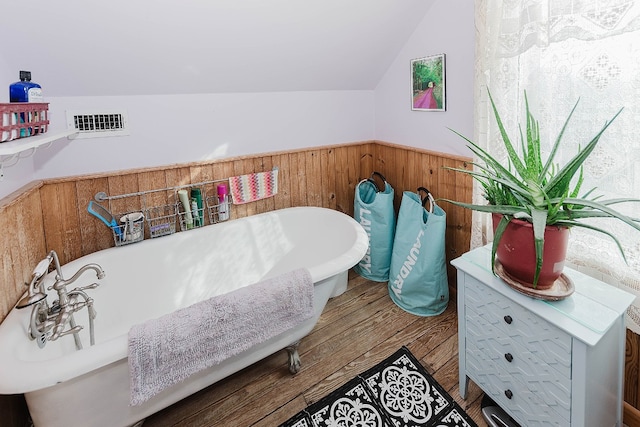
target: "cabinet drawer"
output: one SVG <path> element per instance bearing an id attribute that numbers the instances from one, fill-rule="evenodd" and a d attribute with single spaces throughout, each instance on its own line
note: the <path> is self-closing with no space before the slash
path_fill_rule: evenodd
<path id="1" fill-rule="evenodd" d="M 471 345 L 466 348 L 466 355 L 467 375 L 495 401 L 508 412 L 524 426 L 547 426 L 551 425 L 564 426 L 569 425 L 570 415 L 570 400 L 568 392 L 561 383 L 555 382 L 543 383 L 537 382 L 524 383 L 516 376 L 502 368 L 501 364 L 495 363 L 481 350 Z"/>
<path id="2" fill-rule="evenodd" d="M 569 391 L 571 378 L 571 368 L 570 363 L 564 357 L 559 359 L 554 353 L 548 351 L 539 343 L 534 343 L 526 347 L 519 344 L 499 328 L 487 321 L 484 317 L 473 311 L 467 310 L 466 315 L 466 337 L 467 345 L 473 345 L 486 353 L 488 357 L 499 362 L 504 369 L 516 375 L 521 371 L 528 373 L 531 378 L 537 378 L 544 381 L 548 378 L 560 380 Z"/>
<path id="3" fill-rule="evenodd" d="M 517 344 L 522 348 L 526 348 L 531 354 L 555 369 L 561 375 L 567 378 L 571 378 L 571 362 L 572 340 L 569 335 L 526 309 L 486 286 L 482 285 L 473 278 L 469 278 L 466 283 L 465 290 L 465 319 L 467 330 L 477 324 L 476 330 L 480 336 L 483 328 L 487 330 L 491 327 L 491 333 L 486 331 L 486 335 L 493 335 L 503 344 L 510 342 Z"/>
<path id="4" fill-rule="evenodd" d="M 486 363 L 490 363 L 490 366 L 484 366 L 485 372 L 500 372 L 508 375 L 532 392 L 540 395 L 542 401 L 547 405 L 563 407 L 567 412 L 570 408 L 571 396 L 571 380 L 568 376 L 558 375 L 558 372 L 527 349 L 522 348 L 518 345 L 511 342 L 502 343 L 499 339 L 483 335 L 478 339 L 475 326 L 467 330 L 466 352 L 477 352 Z"/>

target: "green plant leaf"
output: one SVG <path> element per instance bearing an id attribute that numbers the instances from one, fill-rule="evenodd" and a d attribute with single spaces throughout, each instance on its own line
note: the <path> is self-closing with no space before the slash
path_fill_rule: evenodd
<path id="1" fill-rule="evenodd" d="M 565 131 L 579 103 L 579 99 L 578 99 L 569 114 L 554 144 L 547 160 L 541 172 L 545 177 L 549 171 L 553 166 L 555 157 Z M 555 171 L 551 171 L 551 176 L 555 175 Z"/>
<path id="2" fill-rule="evenodd" d="M 625 263 L 627 262 L 625 254 L 622 246 L 617 237 L 610 232 L 601 228 L 581 222 L 577 221 L 561 221 L 556 224 L 562 226 L 575 227 L 579 227 L 596 231 L 609 236 L 616 244 L 620 253 L 622 256 Z"/>
<path id="3" fill-rule="evenodd" d="M 536 253 L 536 269 L 533 282 L 533 287 L 537 288 L 538 281 L 543 262 L 544 237 L 547 220 L 547 211 L 533 208 L 529 211 L 531 211 Z"/>
<path id="4" fill-rule="evenodd" d="M 500 241 L 511 219 L 509 215 L 503 215 L 495 230 L 494 234 L 494 238 L 492 246 L 491 265 L 491 271 L 495 274 L 495 262 L 497 249 Z"/>
<path id="5" fill-rule="evenodd" d="M 514 167 L 521 177 L 526 177 L 526 169 L 522 161 L 518 155 L 511 142 L 505 129 L 496 106 L 490 92 L 488 92 L 488 95 L 494 114 L 503 142 L 505 148 L 507 152 L 508 156 L 512 163 Z"/>
<path id="6" fill-rule="evenodd" d="M 551 178 L 545 187 L 545 191 L 549 196 L 550 198 L 559 196 L 565 193 L 567 188 L 569 188 L 572 179 L 577 171 L 595 148 L 598 142 L 600 137 L 622 111 L 624 109 L 620 109 L 610 121 L 606 122 L 604 126 L 592 140 L 581 150 L 563 167 Z"/>
<path id="7" fill-rule="evenodd" d="M 603 217 L 608 217 L 615 218 L 629 225 L 639 231 L 640 231 L 640 224 L 639 224 L 631 218 L 619 212 L 600 202 L 599 202 L 577 198 L 564 198 L 564 203 L 587 208 L 601 212 Z M 569 219 L 575 219 L 591 217 L 598 217 L 590 214 L 593 211 L 577 209 L 570 212 Z M 627 200 L 628 201 L 640 202 L 640 200 L 634 199 Z M 622 202 L 615 198 L 615 203 L 622 203 Z M 614 204 L 609 201 L 609 204 Z"/>
<path id="8" fill-rule="evenodd" d="M 451 130 L 464 139 L 476 160 L 472 164 L 474 170 L 447 168 L 471 176 L 483 189 L 488 205 L 456 202 L 448 199 L 437 199 L 480 212 L 503 214 L 500 233 L 496 232 L 493 247 L 493 256 L 503 232 L 502 226 L 507 219 L 521 218 L 534 224 L 537 272 L 533 282 L 537 285 L 542 264 L 545 225 L 580 226 L 601 232 L 613 238 L 622 254 L 622 246 L 612 233 L 589 224 L 581 223 L 581 219 L 596 218 L 609 218 L 621 221 L 640 231 L 640 220 L 629 217 L 614 209 L 613 205 L 630 202 L 640 202 L 640 199 L 627 198 L 604 200 L 599 196 L 593 196 L 593 189 L 579 197 L 584 178 L 584 163 L 594 150 L 602 135 L 621 113 L 622 108 L 598 131 L 596 135 L 562 167 L 555 159 L 567 132 L 570 121 L 577 109 L 579 101 L 571 109 L 545 161 L 542 157 L 539 123 L 531 112 L 526 91 L 524 95 L 526 119 L 525 128 L 519 125 L 518 130 L 520 155 L 516 150 L 507 133 L 491 93 L 487 91 L 491 106 L 507 157 L 506 161 L 500 161 L 483 148 L 454 130 Z"/>
<path id="9" fill-rule="evenodd" d="M 450 203 L 467 209 L 474 210 L 481 212 L 492 213 L 496 213 L 513 216 L 519 213 L 523 212 L 527 213 L 522 206 L 494 205 L 489 205 L 471 204 L 448 199 L 442 198 L 437 198 L 436 203 L 441 201 Z"/>
<path id="10" fill-rule="evenodd" d="M 525 161 L 526 169 L 526 175 L 522 175 L 523 179 L 526 181 L 540 180 L 538 181 L 543 182 L 544 176 L 541 176 L 542 164 L 540 151 L 539 128 L 538 123 L 530 112 L 528 99 L 525 91 L 524 95 L 525 99 L 527 126 L 526 139 L 526 147 L 522 135 L 523 145 L 523 157 Z"/>

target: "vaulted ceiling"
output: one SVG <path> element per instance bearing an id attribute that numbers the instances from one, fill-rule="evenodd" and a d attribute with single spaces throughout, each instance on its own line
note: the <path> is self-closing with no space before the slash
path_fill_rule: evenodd
<path id="1" fill-rule="evenodd" d="M 111 0 L 102 2 L 82 0 L 36 0 L 26 3 L 21 0 L 2 0 L 1 54 L 7 67 L 15 68 L 17 81 L 18 70 L 31 70 L 34 81 L 42 85 L 47 96 L 83 96 L 333 90 L 373 90 L 400 50 L 436 0 Z"/>

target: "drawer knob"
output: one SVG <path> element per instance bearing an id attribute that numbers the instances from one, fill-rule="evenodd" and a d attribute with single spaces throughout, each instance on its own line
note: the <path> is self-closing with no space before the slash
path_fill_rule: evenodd
<path id="1" fill-rule="evenodd" d="M 507 324 L 511 324 L 513 320 L 511 316 L 507 315 L 505 317 L 504 315 L 504 320 Z"/>
<path id="2" fill-rule="evenodd" d="M 512 399 L 513 395 L 512 391 L 508 389 L 504 392 L 505 396 L 509 399 Z"/>
<path id="3" fill-rule="evenodd" d="M 513 357 L 511 353 L 506 353 L 504 356 L 507 361 L 511 363 L 513 361 Z"/>

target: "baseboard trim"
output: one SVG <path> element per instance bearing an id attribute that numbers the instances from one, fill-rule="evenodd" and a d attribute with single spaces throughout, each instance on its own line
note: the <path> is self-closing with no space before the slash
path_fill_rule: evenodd
<path id="1" fill-rule="evenodd" d="M 624 400 L 623 413 L 623 420 L 624 424 L 628 427 L 640 427 L 640 410 L 634 407 L 630 404 Z"/>

